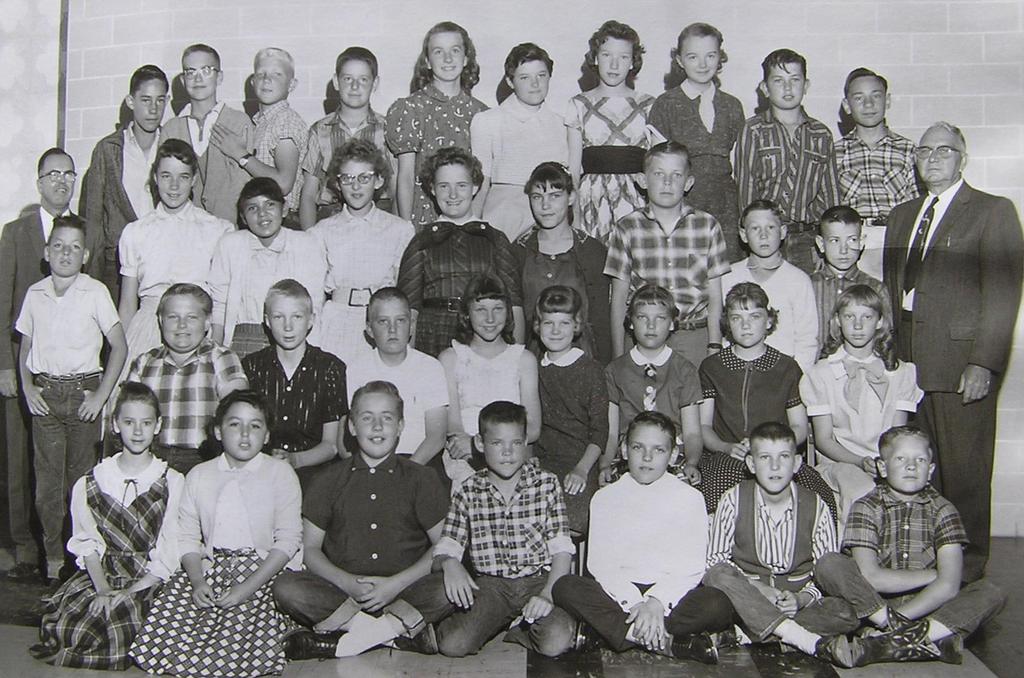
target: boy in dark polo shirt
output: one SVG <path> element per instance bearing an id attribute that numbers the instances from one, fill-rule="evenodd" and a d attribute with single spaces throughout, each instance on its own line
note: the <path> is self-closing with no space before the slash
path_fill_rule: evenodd
<path id="1" fill-rule="evenodd" d="M 305 571 L 282 573 L 273 585 L 274 597 L 280 609 L 306 627 L 285 639 L 286 654 L 293 659 L 351 656 L 394 639 L 402 646 L 436 653 L 436 643 L 426 636 L 413 643 L 406 640 L 416 637 L 427 625 L 449 614 L 452 608 L 441 586 L 429 582 L 440 574 L 423 579 L 431 569 L 431 546 L 439 540 L 448 505 L 448 496 L 434 471 L 395 454 L 403 423 L 403 401 L 392 383 L 372 380 L 353 394 L 347 427 L 360 446 L 355 455 L 323 469 L 309 485 L 303 500 L 303 539 Z"/>

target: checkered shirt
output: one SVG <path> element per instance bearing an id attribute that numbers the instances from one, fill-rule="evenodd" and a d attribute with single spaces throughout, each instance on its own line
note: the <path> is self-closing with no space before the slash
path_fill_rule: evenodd
<path id="1" fill-rule="evenodd" d="M 915 171 L 914 143 L 908 139 L 892 132 L 888 131 L 874 148 L 869 147 L 852 132 L 840 139 L 835 146 L 835 152 L 841 204 L 847 205 L 857 210 L 861 217 L 868 219 L 884 219 L 895 205 L 908 201 L 918 196 Z"/>
<path id="2" fill-rule="evenodd" d="M 297 168 L 301 166 L 307 150 L 308 126 L 299 114 L 292 109 L 286 100 L 282 100 L 257 113 L 252 117 L 255 124 L 255 155 L 257 160 L 271 166 L 275 166 L 274 153 L 279 143 L 284 140 L 291 140 L 300 152 Z M 286 197 L 286 205 L 290 211 L 297 211 L 303 176 L 297 169 L 293 187 Z"/>
<path id="3" fill-rule="evenodd" d="M 828 127 L 804 113 L 804 119 L 791 139 L 782 123 L 775 121 L 770 109 L 748 119 L 741 130 L 736 147 L 736 178 L 739 189 L 739 206 L 741 210 L 758 198 L 768 199 L 778 204 L 787 222 L 815 223 L 825 210 L 839 203 L 839 195 L 832 134 Z"/>
<path id="4" fill-rule="evenodd" d="M 434 550 L 434 556 L 446 555 L 461 560 L 468 545 L 473 566 L 478 574 L 507 578 L 521 578 L 549 569 L 554 553 L 575 553 L 569 534 L 569 525 L 558 477 L 530 463 L 525 463 L 510 502 L 506 504 L 501 494 L 491 481 L 486 468 L 469 477 L 453 496 L 440 539 Z"/>
<path id="5" fill-rule="evenodd" d="M 863 547 L 876 551 L 880 566 L 886 569 L 909 570 L 931 569 L 935 567 L 939 548 L 948 544 L 967 544 L 968 540 L 960 515 L 954 506 L 929 485 L 907 501 L 894 495 L 886 484 L 876 488 L 854 503 L 851 508 L 843 539 L 843 550 L 848 553 L 855 547 Z"/>
<path id="6" fill-rule="evenodd" d="M 670 234 L 665 233 L 655 218 L 646 210 L 638 210 L 621 219 L 612 230 L 604 272 L 614 278 L 629 281 L 631 292 L 648 283 L 664 287 L 672 293 L 684 320 L 701 320 L 707 317 L 706 309 L 708 281 L 722 276 L 730 270 L 725 241 L 720 226 L 713 216 L 705 212 L 688 208 L 681 217 Z"/>
<path id="7" fill-rule="evenodd" d="M 393 174 L 396 170 L 396 161 L 385 143 L 386 119 L 369 108 L 365 121 L 355 129 L 350 128 L 341 118 L 341 108 L 318 121 L 311 126 L 306 143 L 304 158 L 300 164 L 302 172 L 318 177 L 321 187 L 317 202 L 322 205 L 337 203 L 338 199 L 327 186 L 327 169 L 335 151 L 351 139 L 358 139 L 368 141 L 381 150 L 387 159 Z M 387 197 L 386 186 L 380 196 Z"/>
<path id="8" fill-rule="evenodd" d="M 198 449 L 206 437 L 206 427 L 213 417 L 220 398 L 225 392 L 226 383 L 246 379 L 240 360 L 231 350 L 206 339 L 182 366 L 177 366 L 164 345 L 138 356 L 131 366 L 127 380 L 142 382 L 152 389 L 160 402 L 163 425 L 160 435 L 160 442 L 165 445 Z"/>

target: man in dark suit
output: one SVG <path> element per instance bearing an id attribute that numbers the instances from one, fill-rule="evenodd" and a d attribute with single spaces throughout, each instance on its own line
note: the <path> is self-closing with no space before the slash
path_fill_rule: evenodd
<path id="1" fill-rule="evenodd" d="M 31 533 L 29 523 L 32 500 L 30 489 L 30 441 L 31 419 L 20 396 L 16 374 L 19 343 L 14 328 L 27 289 L 50 273 L 42 253 L 55 217 L 67 214 L 77 178 L 73 159 L 61 148 L 52 148 L 43 153 L 37 165 L 37 185 L 41 204 L 24 209 L 20 218 L 5 225 L 0 238 L 0 401 L 4 410 L 6 435 L 7 469 L 6 487 L 8 496 L 11 539 L 14 543 L 16 564 L 8 573 L 9 578 L 34 578 L 38 573 L 38 546 Z M 90 229 L 87 239 L 90 250 L 99 244 L 98 229 Z"/>
<path id="2" fill-rule="evenodd" d="M 998 388 L 1008 360 L 1021 293 L 1024 247 L 1019 219 L 1010 200 L 978 191 L 963 181 L 962 172 L 967 160 L 965 139 L 959 129 L 942 121 L 929 127 L 915 150 L 917 168 L 928 193 L 894 208 L 889 217 L 883 265 L 885 283 L 899 317 L 897 336 L 901 358 L 917 365 L 919 386 L 926 392 L 919 411 L 920 424 L 932 436 L 938 467 L 932 483 L 960 511 L 970 543 L 965 550 L 963 580 L 972 582 L 982 576 L 989 553 L 990 507 Z"/>

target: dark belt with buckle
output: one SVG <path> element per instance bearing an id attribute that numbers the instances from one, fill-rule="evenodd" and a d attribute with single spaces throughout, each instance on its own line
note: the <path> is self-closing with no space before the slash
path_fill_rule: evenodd
<path id="1" fill-rule="evenodd" d="M 677 327 L 680 330 L 693 330 L 702 329 L 707 327 L 707 318 L 694 320 L 682 320 L 678 322 Z"/>
<path id="2" fill-rule="evenodd" d="M 52 375 L 41 373 L 34 375 L 33 381 L 38 384 L 38 382 L 61 383 L 73 383 L 82 382 L 94 378 L 99 378 L 102 374 L 101 370 L 96 372 L 74 374 L 72 375 Z"/>
<path id="3" fill-rule="evenodd" d="M 810 232 L 816 232 L 818 227 L 817 224 L 811 223 L 793 221 L 785 224 L 788 234 L 798 234 Z"/>
<path id="4" fill-rule="evenodd" d="M 875 227 L 883 227 L 887 226 L 887 217 L 879 217 L 875 218 L 866 218 L 862 221 L 864 226 Z"/>
<path id="5" fill-rule="evenodd" d="M 443 310 L 453 313 L 458 313 L 461 309 L 462 297 L 447 297 L 445 298 L 427 298 L 422 301 L 422 306 L 424 309 Z"/>
<path id="6" fill-rule="evenodd" d="M 365 307 L 369 305 L 369 302 L 373 292 L 372 288 L 367 287 L 365 288 L 349 288 L 347 305 L 354 307 Z"/>

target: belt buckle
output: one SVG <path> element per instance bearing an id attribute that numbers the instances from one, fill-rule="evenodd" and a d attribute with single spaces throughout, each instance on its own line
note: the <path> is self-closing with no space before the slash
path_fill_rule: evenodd
<path id="1" fill-rule="evenodd" d="M 446 311 L 454 313 L 459 313 L 461 310 L 461 297 L 451 297 L 447 299 L 446 306 Z"/>
<path id="2" fill-rule="evenodd" d="M 349 290 L 348 303 L 349 306 L 358 307 L 364 307 L 368 306 L 370 298 L 372 295 L 372 289 L 368 288 L 352 288 Z"/>

